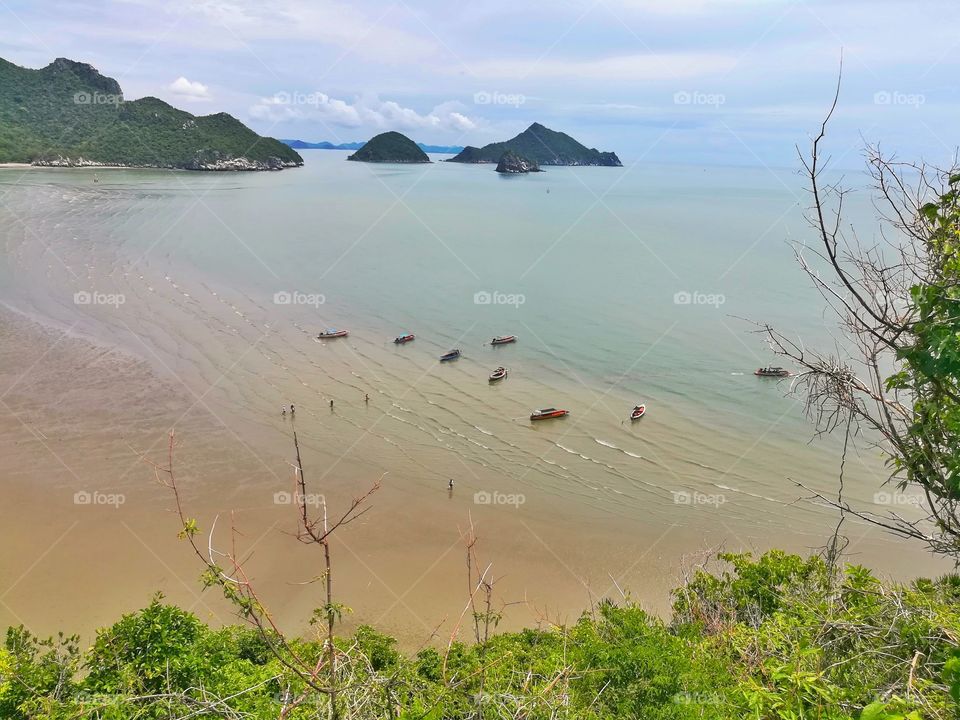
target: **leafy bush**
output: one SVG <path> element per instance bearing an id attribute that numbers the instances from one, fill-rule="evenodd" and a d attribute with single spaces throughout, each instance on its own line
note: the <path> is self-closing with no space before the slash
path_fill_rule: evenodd
<path id="1" fill-rule="evenodd" d="M 954 575 L 902 585 L 885 584 L 859 565 L 834 573 L 820 560 L 772 551 L 756 559 L 748 555 L 723 555 L 729 567 L 718 573 L 699 572 L 675 594 L 675 615 L 668 625 L 635 606 L 604 601 L 572 626 L 501 634 L 479 644 L 424 649 L 411 659 L 396 649 L 396 640 L 365 625 L 339 642 L 339 717 L 437 720 L 509 718 L 591 720 L 631 718 L 653 720 L 753 718 L 771 720 L 956 720 L 960 698 L 960 578 Z M 11 720 L 95 717 L 105 720 L 186 716 L 277 718 L 284 707 L 290 720 L 329 717 L 329 695 L 311 692 L 253 629 L 232 627 L 215 630 L 156 596 L 144 610 L 124 617 L 98 634 L 93 646 L 81 655 L 75 638 L 38 639 L 22 628 L 10 628 L 0 658 L 0 717 Z M 326 652 L 321 642 L 298 639 L 284 649 L 309 662 L 322 662 Z"/>

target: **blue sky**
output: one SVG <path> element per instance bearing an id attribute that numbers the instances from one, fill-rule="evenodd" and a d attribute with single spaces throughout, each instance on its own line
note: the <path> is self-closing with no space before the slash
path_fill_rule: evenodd
<path id="1" fill-rule="evenodd" d="M 243 0 L 103 1 L 0 0 L 0 56 L 22 65 L 41 68 L 58 55 L 87 62 L 120 81 L 128 99 L 152 94 L 199 115 L 226 110 L 263 134 L 312 140 L 357 141 L 391 128 L 423 142 L 478 145 L 512 136 L 535 120 L 569 133 L 588 145 L 617 152 L 625 162 L 666 161 L 783 166 L 795 165 L 794 144 L 805 143 L 830 102 L 842 48 L 844 55 L 844 85 L 830 146 L 838 165 L 858 168 L 863 141 L 877 142 L 905 157 L 949 163 L 957 141 L 960 3 L 841 0 L 486 0 L 464 3 L 405 0 Z"/>

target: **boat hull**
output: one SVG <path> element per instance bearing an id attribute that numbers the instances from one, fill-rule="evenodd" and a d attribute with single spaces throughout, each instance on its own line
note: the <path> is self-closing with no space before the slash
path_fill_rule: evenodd
<path id="1" fill-rule="evenodd" d="M 564 417 L 568 416 L 570 411 L 562 410 L 558 410 L 548 413 L 535 413 L 531 414 L 530 419 L 532 421 L 539 421 Z"/>

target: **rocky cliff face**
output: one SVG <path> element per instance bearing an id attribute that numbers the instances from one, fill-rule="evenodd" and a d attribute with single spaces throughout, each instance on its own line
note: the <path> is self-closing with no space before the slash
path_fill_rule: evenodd
<path id="1" fill-rule="evenodd" d="M 122 102 L 122 90 L 119 84 L 115 79 L 102 75 L 98 70 L 88 63 L 83 63 L 60 57 L 41 70 L 41 72 L 54 76 L 67 74 L 70 78 L 78 80 L 88 87 L 118 99 Z"/>
<path id="2" fill-rule="evenodd" d="M 533 172 L 541 172 L 539 165 L 535 162 L 522 157 L 512 151 L 507 150 L 500 158 L 495 171 L 499 173 L 510 174 L 519 174 Z"/>

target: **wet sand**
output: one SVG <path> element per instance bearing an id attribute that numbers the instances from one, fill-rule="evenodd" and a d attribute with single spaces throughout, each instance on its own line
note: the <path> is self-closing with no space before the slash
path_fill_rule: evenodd
<path id="1" fill-rule="evenodd" d="M 159 485 L 141 455 L 164 462 L 168 428 L 176 427 L 175 466 L 188 510 L 206 532 L 219 513 L 218 543 L 228 544 L 232 522 L 248 568 L 283 628 L 305 633 L 311 610 L 322 603 L 320 586 L 308 584 L 320 574 L 320 553 L 295 541 L 296 517 L 292 505 L 276 504 L 274 494 L 292 489 L 290 419 L 274 418 L 281 431 L 273 439 L 241 422 L 215 391 L 203 397 L 156 373 L 145 361 L 6 311 L 0 314 L 1 366 L 0 463 L 4 469 L 4 497 L 0 515 L 6 541 L 0 548 L 0 566 L 6 587 L 0 595 L 0 624 L 23 623 L 42 635 L 62 629 L 90 636 L 95 629 L 147 603 L 156 590 L 214 623 L 234 621 L 230 610 L 214 591 L 201 592 L 198 561 L 176 535 L 178 528 L 169 491 Z M 566 501 L 527 486 L 520 507 L 479 505 L 473 499 L 479 480 L 457 481 L 451 494 L 443 482 L 416 483 L 402 473 L 388 473 L 363 518 L 340 531 L 334 549 L 337 598 L 354 609 L 346 624 L 370 623 L 397 636 L 410 648 L 452 631 L 468 597 L 463 534 L 474 522 L 481 561 L 491 563 L 498 601 L 508 603 L 504 628 L 547 622 L 571 622 L 598 597 L 619 597 L 622 588 L 655 612 L 666 612 L 683 563 L 709 548 L 760 550 L 773 545 L 799 551 L 814 547 L 793 537 L 759 536 L 717 517 L 709 507 L 690 508 L 694 522 L 645 523 Z M 324 494 L 331 508 L 342 508 L 381 475 L 374 458 L 383 444 L 372 434 L 362 438 L 335 471 L 327 474 L 328 454 L 311 439 L 310 416 L 302 411 L 305 474 L 311 487 Z M 889 539 L 873 537 L 856 552 L 867 550 L 862 560 L 895 559 L 903 547 Z M 377 417 L 379 399 L 367 407 L 358 393 L 351 410 Z M 77 504 L 77 492 L 102 493 L 92 504 Z M 111 495 L 122 495 L 122 504 L 106 505 Z M 256 449 L 247 439 L 260 436 Z"/>

